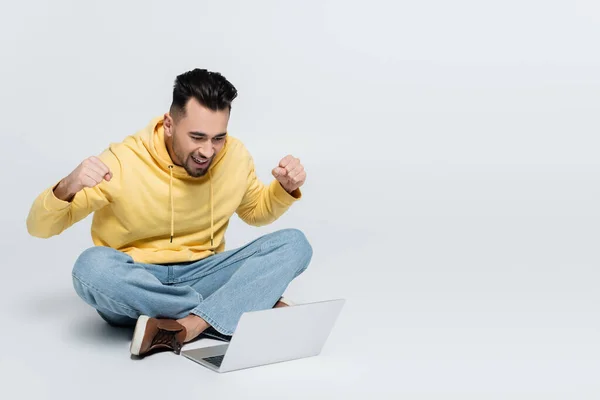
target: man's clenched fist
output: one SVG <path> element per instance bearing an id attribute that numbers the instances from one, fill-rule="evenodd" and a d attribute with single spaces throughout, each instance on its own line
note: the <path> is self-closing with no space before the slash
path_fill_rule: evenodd
<path id="1" fill-rule="evenodd" d="M 87 187 L 91 188 L 97 185 L 104 180 L 109 181 L 112 177 L 112 173 L 109 169 L 99 158 L 93 156 L 83 161 L 73 172 L 72 172 L 59 183 L 55 189 L 54 192 L 57 198 L 67 201 L 71 201 L 74 195 L 83 189 Z"/>
<path id="2" fill-rule="evenodd" d="M 274 168 L 272 171 L 273 176 L 277 179 L 285 190 L 289 193 L 291 193 L 303 185 L 306 179 L 306 173 L 299 159 L 289 155 L 280 160 L 278 167 Z"/>

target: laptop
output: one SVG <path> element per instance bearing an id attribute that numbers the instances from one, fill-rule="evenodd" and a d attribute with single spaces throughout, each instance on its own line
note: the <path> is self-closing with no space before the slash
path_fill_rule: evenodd
<path id="1" fill-rule="evenodd" d="M 180 351 L 183 356 L 214 371 L 221 373 L 281 362 L 319 355 L 331 332 L 345 302 L 344 298 L 258 311 L 246 312 L 241 317 L 229 343 L 207 347 Z"/>

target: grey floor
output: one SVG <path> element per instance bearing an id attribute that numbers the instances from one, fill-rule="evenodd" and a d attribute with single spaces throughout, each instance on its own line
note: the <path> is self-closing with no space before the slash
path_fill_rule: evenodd
<path id="1" fill-rule="evenodd" d="M 3 6 L 0 47 L 2 58 L 0 107 L 3 111 L 0 152 L 0 399 L 231 399 L 379 398 L 388 399 L 600 399 L 600 253 L 599 72 L 600 2 L 591 0 L 432 1 L 177 1 L 120 1 L 32 0 Z M 220 71 L 240 89 L 228 129 L 245 143 L 256 161 L 256 172 L 267 182 L 278 160 L 290 153 L 301 158 L 308 173 L 304 199 L 275 224 L 258 229 L 233 220 L 227 238 L 230 249 L 278 228 L 295 227 L 304 230 L 316 251 L 309 269 L 289 287 L 287 295 L 300 303 L 342 297 L 348 301 L 320 357 L 219 375 L 174 354 L 158 354 L 140 361 L 129 358 L 130 331 L 111 329 L 73 293 L 70 270 L 78 254 L 90 245 L 89 218 L 54 239 L 42 240 L 27 236 L 25 219 L 35 195 L 73 170 L 85 158 L 137 131 L 168 109 L 175 75 L 196 67 Z"/>
<path id="2" fill-rule="evenodd" d="M 327 166 L 317 166 L 302 202 L 274 225 L 257 230 L 234 220 L 229 233 L 230 246 L 241 244 L 255 236 L 282 227 L 295 226 L 305 230 L 316 251 L 310 268 L 289 287 L 287 295 L 300 302 L 342 297 L 348 301 L 321 356 L 220 375 L 173 354 L 165 353 L 133 361 L 128 352 L 131 331 L 110 328 L 72 292 L 69 267 L 79 252 L 89 245 L 89 219 L 52 240 L 28 238 L 22 221 L 29 205 L 24 202 L 13 215 L 5 214 L 3 245 L 5 257 L 0 306 L 2 315 L 0 372 L 2 392 L 19 394 L 2 398 L 103 399 L 142 395 L 146 398 L 219 395 L 223 398 L 344 398 L 376 395 L 380 398 L 452 399 L 539 398 L 597 398 L 600 393 L 599 253 L 600 221 L 597 204 L 600 197 L 597 174 L 575 167 L 494 171 L 474 172 L 467 169 L 397 168 L 395 184 L 401 185 L 397 196 L 385 196 L 385 178 L 367 170 L 361 171 L 370 179 L 369 190 L 348 191 L 347 200 L 334 205 L 326 199 L 345 188 L 326 179 Z"/>

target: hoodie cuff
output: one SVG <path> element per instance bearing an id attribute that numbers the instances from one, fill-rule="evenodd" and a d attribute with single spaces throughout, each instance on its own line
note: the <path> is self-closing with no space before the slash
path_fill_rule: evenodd
<path id="1" fill-rule="evenodd" d="M 290 194 L 285 190 L 277 180 L 273 180 L 270 186 L 270 190 L 275 199 L 280 203 L 284 205 L 289 206 L 298 200 L 302 198 L 302 192 L 298 188 Z"/>
<path id="2" fill-rule="evenodd" d="M 69 207 L 72 203 L 57 198 L 54 193 L 54 189 L 56 185 L 51 186 L 53 187 L 48 188 L 46 194 L 45 194 L 43 203 L 45 210 L 50 212 L 55 211 L 60 211 L 65 209 Z"/>

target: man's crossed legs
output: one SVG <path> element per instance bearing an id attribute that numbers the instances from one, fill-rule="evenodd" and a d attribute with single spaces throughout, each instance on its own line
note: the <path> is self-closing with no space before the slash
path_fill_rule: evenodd
<path id="1" fill-rule="evenodd" d="M 288 285 L 307 268 L 312 256 L 312 248 L 302 232 L 295 229 L 285 229 L 261 237 L 240 248 L 219 253 L 199 261 L 180 264 L 157 265 L 136 263 L 129 255 L 111 248 L 99 246 L 85 250 L 77 260 L 73 269 L 73 281 L 76 292 L 87 303 L 96 309 L 101 316 L 112 325 L 132 326 L 137 324 L 132 341 L 131 354 L 144 355 L 155 349 L 171 349 L 179 353 L 182 344 L 195 338 L 210 326 L 223 335 L 232 335 L 243 312 L 268 309 L 275 306 Z"/>

